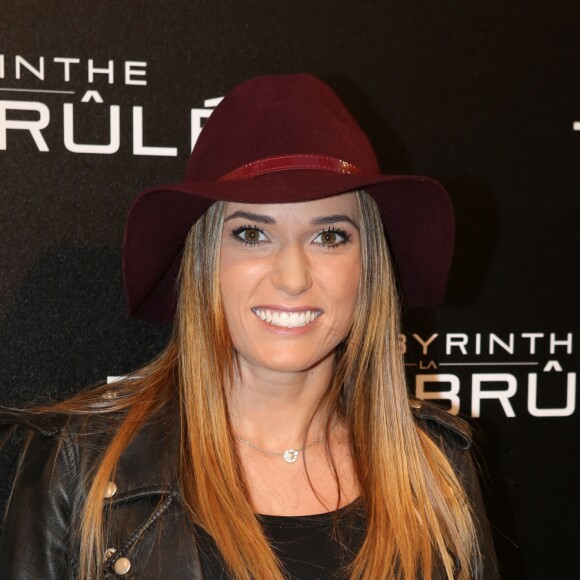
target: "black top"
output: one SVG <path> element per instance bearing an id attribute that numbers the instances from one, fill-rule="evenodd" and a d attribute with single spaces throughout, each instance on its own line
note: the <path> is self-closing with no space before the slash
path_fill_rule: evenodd
<path id="1" fill-rule="evenodd" d="M 364 539 L 366 519 L 360 501 L 356 501 L 336 511 L 317 515 L 297 516 L 283 516 L 259 515 L 258 518 L 270 543 L 284 567 L 291 580 L 324 580 L 346 578 L 342 570 L 353 558 L 360 548 Z M 225 580 L 229 578 L 214 542 L 208 534 L 200 531 L 199 546 L 205 580 Z"/>

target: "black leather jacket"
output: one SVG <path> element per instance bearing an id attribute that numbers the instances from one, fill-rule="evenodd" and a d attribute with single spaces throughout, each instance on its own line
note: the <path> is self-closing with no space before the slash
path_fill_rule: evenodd
<path id="1" fill-rule="evenodd" d="M 91 433 L 79 434 L 55 421 L 32 421 L 28 418 L 26 426 L 35 432 L 21 459 L 5 521 L 4 531 L 0 541 L 0 577 L 4 580 L 71 580 L 77 577 L 79 547 L 72 530 L 83 501 L 83 476 L 89 472 L 100 445 L 91 440 Z M 108 488 L 108 497 L 103 499 L 107 548 L 103 556 L 105 567 L 104 578 L 152 580 L 202 579 L 203 575 L 193 529 L 186 516 L 175 481 L 174 462 L 167 462 L 167 457 L 175 457 L 176 436 L 167 434 L 167 425 L 152 423 L 142 430 L 123 454 L 114 477 Z M 471 443 L 471 434 L 467 423 L 426 402 L 410 401 L 416 419 L 442 446 L 473 501 L 474 511 L 480 522 L 484 563 L 484 579 L 489 580 L 500 578 L 476 474 L 469 450 Z M 22 417 L 10 413 L 0 413 L 0 424 L 23 422 Z"/>

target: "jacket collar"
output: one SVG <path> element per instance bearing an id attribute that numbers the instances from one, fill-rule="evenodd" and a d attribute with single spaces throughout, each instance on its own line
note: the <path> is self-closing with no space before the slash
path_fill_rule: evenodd
<path id="1" fill-rule="evenodd" d="M 113 479 L 118 491 L 115 495 L 116 500 L 121 499 L 129 495 L 133 497 L 155 493 L 165 494 L 174 493 L 177 488 L 177 484 L 179 465 L 179 420 L 176 409 L 164 417 L 150 421 L 143 426 L 120 457 Z"/>

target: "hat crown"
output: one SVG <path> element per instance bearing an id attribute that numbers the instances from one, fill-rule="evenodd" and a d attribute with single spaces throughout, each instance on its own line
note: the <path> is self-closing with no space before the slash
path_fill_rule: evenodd
<path id="1" fill-rule="evenodd" d="M 228 93 L 206 122 L 190 158 L 186 175 L 186 182 L 214 181 L 246 164 L 280 155 L 321 155 L 335 158 L 353 165 L 363 172 L 369 174 L 379 174 L 380 170 L 370 142 L 360 127 L 331 89 L 319 79 L 306 74 L 285 75 L 257 77 L 241 84 Z"/>

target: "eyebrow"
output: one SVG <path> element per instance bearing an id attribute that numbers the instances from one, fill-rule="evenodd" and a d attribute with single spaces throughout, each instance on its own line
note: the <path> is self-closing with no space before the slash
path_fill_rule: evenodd
<path id="1" fill-rule="evenodd" d="M 270 224 L 274 224 L 277 222 L 271 217 L 263 214 L 259 214 L 245 211 L 237 211 L 224 219 L 224 222 L 237 218 L 243 218 L 259 223 Z"/>
<path id="2" fill-rule="evenodd" d="M 348 222 L 358 230 L 359 228 L 352 218 L 344 214 L 333 214 L 335 215 L 323 216 L 311 219 L 311 225 L 326 225 L 338 222 Z"/>
<path id="3" fill-rule="evenodd" d="M 276 220 L 270 216 L 267 215 L 244 211 L 236 211 L 226 218 L 225 217 L 224 222 L 237 218 L 243 218 L 257 223 L 270 224 L 276 224 Z M 358 230 L 359 228 L 352 218 L 344 214 L 332 214 L 334 215 L 322 216 L 313 219 L 309 222 L 313 225 L 326 225 L 338 222 L 348 222 Z"/>

